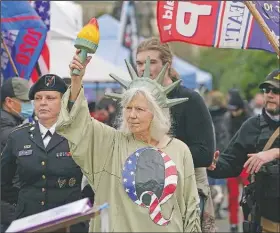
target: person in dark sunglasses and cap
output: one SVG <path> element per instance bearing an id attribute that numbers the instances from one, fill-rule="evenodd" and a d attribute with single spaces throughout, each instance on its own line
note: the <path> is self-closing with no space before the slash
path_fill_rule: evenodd
<path id="1" fill-rule="evenodd" d="M 252 117 L 245 122 L 233 137 L 230 143 L 223 153 L 215 152 L 213 163 L 208 169 L 208 176 L 215 178 L 226 178 L 239 176 L 243 168 L 247 168 L 247 172 L 251 174 L 250 180 L 251 184 L 246 187 L 244 195 L 242 199 L 242 204 L 245 220 L 243 227 L 244 232 L 279 232 L 280 228 L 280 209 L 276 206 L 280 206 L 280 190 L 279 185 L 280 181 L 279 168 L 279 164 L 280 152 L 279 147 L 280 141 L 279 132 L 280 120 L 279 122 L 280 110 L 280 68 L 269 74 L 264 82 L 258 87 L 264 91 L 264 100 L 265 104 L 261 115 Z"/>
<path id="2" fill-rule="evenodd" d="M 39 118 L 35 124 L 27 123 L 15 129 L 9 136 L 1 157 L 1 198 L 6 201 L 12 204 L 16 204 L 15 219 L 19 219 L 31 215 L 35 214 L 69 203 L 76 201 L 84 197 L 81 191 L 82 173 L 80 167 L 76 165 L 70 152 L 68 142 L 65 138 L 57 134 L 55 129 L 61 105 L 61 101 L 63 94 L 67 91 L 67 86 L 63 80 L 58 76 L 54 74 L 45 74 L 31 87 L 28 95 L 30 100 L 34 100 L 35 115 Z M 71 226 L 70 232 L 88 232 L 88 228 L 84 222 Z M 13 192 L 14 195 L 10 195 L 13 188 L 12 181 L 15 175 L 18 175 L 19 183 L 18 192 Z"/>
<path id="3" fill-rule="evenodd" d="M 280 112 L 279 105 L 280 83 L 280 70 L 275 70 L 269 74 L 264 82 L 260 84 L 259 88 L 263 90 L 265 97 L 265 108 L 267 113 L 275 120 L 279 122 L 279 116 Z"/>

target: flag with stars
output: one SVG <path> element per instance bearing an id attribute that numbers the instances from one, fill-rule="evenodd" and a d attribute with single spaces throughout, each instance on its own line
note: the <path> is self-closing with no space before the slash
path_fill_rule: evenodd
<path id="1" fill-rule="evenodd" d="M 149 214 L 151 219 L 155 224 L 163 226 L 169 224 L 172 216 L 172 211 L 170 218 L 166 219 L 162 216 L 161 209 L 161 205 L 168 201 L 174 193 L 176 189 L 178 180 L 177 169 L 175 164 L 168 155 L 156 148 L 149 147 L 145 147 L 137 150 L 133 154 L 129 156 L 124 165 L 122 173 L 122 181 L 124 189 L 127 194 L 132 201 L 139 206 L 149 208 Z M 161 194 L 159 198 L 154 191 L 150 190 L 143 191 L 142 193 L 138 193 L 136 188 L 137 184 L 137 180 L 136 173 L 138 163 L 140 158 L 143 153 L 155 153 L 155 151 L 157 156 L 160 156 L 164 164 L 164 177 L 162 177 L 164 181 L 164 186 Z M 145 170 L 145 166 L 141 166 L 141 172 L 143 172 L 147 175 L 149 172 Z M 143 201 L 144 196 L 150 196 L 148 203 Z M 151 167 L 154 163 L 151 161 L 150 165 Z"/>
<path id="2" fill-rule="evenodd" d="M 7 49 L 1 44 L 1 72 L 4 79 L 10 78 L 16 76 L 16 75 L 9 58 L 9 53 L 21 78 L 29 79 L 33 68 L 40 54 L 46 38 L 47 30 L 46 26 L 36 12 L 30 5 L 28 1 L 1 1 L 1 38 L 5 44 Z"/>
<path id="3" fill-rule="evenodd" d="M 43 46 L 41 53 L 37 62 L 32 72 L 30 81 L 31 83 L 35 83 L 38 79 L 39 77 L 48 73 L 49 73 L 50 67 L 50 56 L 49 45 L 50 37 L 49 39 L 50 21 L 50 1 L 45 1 L 37 0 L 35 1 L 30 1 L 31 6 L 33 7 L 44 23 L 48 31 L 47 33 L 47 37 Z"/>

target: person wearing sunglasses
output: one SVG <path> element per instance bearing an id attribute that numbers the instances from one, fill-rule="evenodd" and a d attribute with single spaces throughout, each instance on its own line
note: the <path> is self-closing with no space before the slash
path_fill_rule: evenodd
<path id="1" fill-rule="evenodd" d="M 280 165 L 279 161 L 280 155 L 279 149 L 280 139 L 279 135 L 280 117 L 280 69 L 272 71 L 267 77 L 265 81 L 259 85 L 259 88 L 264 91 L 264 107 L 260 115 L 252 117 L 242 124 L 241 128 L 236 133 L 223 153 L 216 151 L 214 155 L 214 159 L 212 164 L 208 169 L 208 175 L 213 178 L 222 178 L 237 177 L 245 167 L 250 176 L 250 184 L 245 188 L 245 192 L 242 198 L 241 202 L 243 209 L 245 220 L 243 226 L 243 232 L 280 232 L 280 211 L 279 207 L 280 201 L 280 189 L 279 185 L 280 181 L 279 169 Z M 271 146 L 264 148 L 268 141 L 272 142 Z"/>

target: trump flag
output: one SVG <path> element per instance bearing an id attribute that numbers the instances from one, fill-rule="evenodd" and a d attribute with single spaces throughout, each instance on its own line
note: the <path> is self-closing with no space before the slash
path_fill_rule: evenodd
<path id="1" fill-rule="evenodd" d="M 20 76 L 21 78 L 29 79 L 34 66 L 37 61 L 46 38 L 47 29 L 40 17 L 33 8 L 28 1 L 1 1 L 1 36 L 6 44 Z M 8 55 L 2 45 L 1 47 L 1 66 L 2 74 L 5 79 L 16 75 L 9 60 Z"/>
<path id="2" fill-rule="evenodd" d="M 157 6 L 157 20 L 160 37 L 162 42 L 179 41 L 204 46 L 220 48 L 249 49 L 259 49 L 274 52 L 274 50 L 258 24 L 248 9 L 242 1 L 158 1 Z M 275 38 L 279 41 L 279 1 L 256 1 L 256 8 L 264 19 Z"/>

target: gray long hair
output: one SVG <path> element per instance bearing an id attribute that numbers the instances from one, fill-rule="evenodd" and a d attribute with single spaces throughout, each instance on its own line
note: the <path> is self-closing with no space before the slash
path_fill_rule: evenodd
<path id="1" fill-rule="evenodd" d="M 153 96 L 148 89 L 144 88 L 145 87 L 141 87 L 139 88 L 132 88 L 126 91 L 125 92 L 121 102 L 122 111 L 121 115 L 119 119 L 119 127 L 120 131 L 127 133 L 130 133 L 127 123 L 124 116 L 125 109 L 128 104 L 132 101 L 133 97 L 140 93 L 144 95 L 148 102 L 149 108 L 149 110 L 153 113 L 153 117 L 150 128 L 150 133 L 152 138 L 158 141 L 165 135 L 168 134 L 169 131 L 171 127 L 171 122 L 170 113 L 168 108 L 164 108 L 164 109 L 160 107 Z"/>

